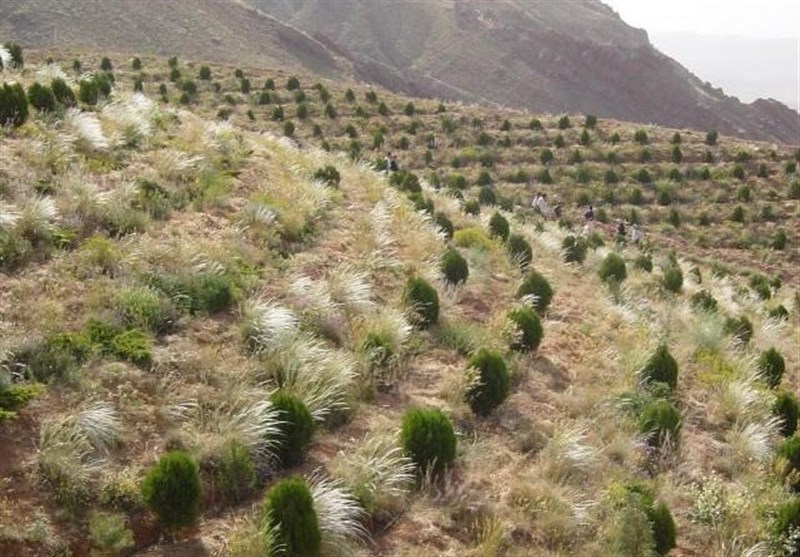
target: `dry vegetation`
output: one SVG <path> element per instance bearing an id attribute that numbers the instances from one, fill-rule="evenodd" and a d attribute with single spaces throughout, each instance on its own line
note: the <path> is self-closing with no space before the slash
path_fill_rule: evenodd
<path id="1" fill-rule="evenodd" d="M 299 75 L 300 89 L 287 91 L 288 74 L 212 66 L 210 80 L 198 80 L 199 65 L 172 64 L 182 76 L 171 82 L 168 62 L 146 58 L 135 72 L 129 58 L 115 56 L 113 95 L 101 104 L 32 114 L 27 124 L 0 130 L 0 390 L 29 399 L 4 410 L 0 430 L 0 553 L 10 555 L 114 553 L 256 556 L 281 537 L 262 514 L 264 494 L 286 475 L 306 477 L 319 523 L 323 555 L 650 555 L 656 549 L 654 509 L 668 507 L 677 531 L 674 555 L 764 555 L 790 551 L 798 532 L 774 534 L 778 508 L 798 498 L 775 450 L 786 441 L 773 407 L 780 392 L 798 393 L 798 207 L 797 156 L 791 149 L 724 138 L 711 147 L 700 132 L 681 131 L 681 162 L 672 162 L 674 130 L 646 127 L 648 145 L 634 143 L 634 125 L 601 120 L 583 136 L 582 116 L 560 131 L 557 119 L 513 112 L 400 98 L 356 84 L 334 84 Z M 141 481 L 161 455 L 179 448 L 199 465 L 202 493 L 195 525 L 165 534 L 141 495 Z M 411 407 L 440 408 L 452 422 L 457 440 L 456 458 L 443 474 L 418 475 L 399 439 L 404 414 Z M 473 413 L 464 395 L 476 387 L 476 371 L 467 362 L 482 347 L 501 354 L 508 372 L 508 397 L 484 417 Z M 293 396 L 305 405 L 315 426 L 308 453 L 294 452 L 298 464 L 278 463 L 283 436 L 275 392 Z M 637 217 L 645 236 L 641 244 L 617 243 L 601 222 L 585 240 L 579 232 L 588 202 L 611 219 Z M 2 80 L 47 83 L 57 74 L 76 86 L 71 55 L 46 66 L 41 53 L 29 53 L 25 69 L 5 68 Z M 424 329 L 404 290 L 409 277 L 423 277 L 438 292 L 439 320 Z M 489 220 L 498 212 L 531 248 L 531 263 L 520 265 Z M 421 180 L 417 194 L 375 169 L 389 149 Z M 534 351 L 508 314 L 536 306 L 544 335 Z M 546 219 L 529 209 L 532 192 L 541 189 L 561 202 L 564 220 Z M 465 283 L 445 279 L 439 262 L 451 245 L 469 264 Z M 772 347 L 786 360 L 782 380 L 771 387 L 759 355 Z M 681 424 L 655 432 L 645 417 L 658 404 L 675 409 Z M 553 296 L 519 296 L 520 283 L 535 270 L 551 284 Z M 613 252 L 627 262 L 627 279 L 603 281 L 599 272 Z M 661 344 L 677 363 L 677 378 L 648 364 Z M 573 236 L 582 260 L 565 263 L 564 240 Z M 496 204 L 475 185 L 482 171 L 487 172 Z M 84 69 L 98 71 L 99 58 L 76 52 Z M 749 339 L 730 320 L 744 318 L 753 326 Z M 738 203 L 746 211 L 744 224 L 727 218 Z M 451 240 L 441 224 L 445 215 L 456 231 Z M 778 229 L 786 235 L 786 247 L 774 249 Z M 745 178 L 731 176 L 739 163 Z M 140 78 L 144 94 L 131 91 Z M 541 184 L 546 169 L 554 183 Z M 555 160 L 542 163 L 547 148 Z"/>

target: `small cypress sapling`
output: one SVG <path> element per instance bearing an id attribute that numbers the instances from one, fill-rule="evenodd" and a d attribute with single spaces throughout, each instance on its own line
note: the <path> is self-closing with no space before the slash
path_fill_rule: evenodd
<path id="1" fill-rule="evenodd" d="M 785 370 L 785 360 L 777 349 L 773 347 L 761 352 L 758 362 L 758 368 L 764 380 L 770 388 L 774 388 L 780 384 Z"/>
<path id="2" fill-rule="evenodd" d="M 606 257 L 601 264 L 598 274 L 603 282 L 614 283 L 622 283 L 627 277 L 627 270 L 625 261 L 621 256 L 615 253 L 611 252 Z"/>
<path id="3" fill-rule="evenodd" d="M 585 260 L 588 248 L 588 244 L 585 239 L 571 235 L 567 235 L 562 242 L 563 260 L 568 263 L 572 262 L 580 264 Z"/>
<path id="4" fill-rule="evenodd" d="M 525 238 L 518 234 L 511 234 L 508 238 L 507 246 L 509 254 L 512 260 L 524 269 L 532 261 L 532 250 L 530 245 Z"/>
<path id="5" fill-rule="evenodd" d="M 439 227 L 445 235 L 446 239 L 452 239 L 454 232 L 454 227 L 452 221 L 448 218 L 446 214 L 441 212 L 437 212 L 434 216 L 434 221 Z"/>
<path id="6" fill-rule="evenodd" d="M 780 433 L 787 438 L 793 435 L 797 429 L 798 415 L 800 412 L 798 401 L 795 395 L 786 391 L 781 391 L 777 396 L 773 406 L 773 414 L 780 419 L 781 423 L 780 428 Z"/>
<path id="7" fill-rule="evenodd" d="M 314 429 L 313 419 L 306 405 L 298 398 L 290 394 L 279 391 L 271 396 L 272 403 L 279 413 L 281 435 L 280 443 L 276 453 L 280 461 L 284 466 L 289 467 L 298 464 L 303 460 L 312 437 Z"/>
<path id="8" fill-rule="evenodd" d="M 786 483 L 788 488 L 795 493 L 800 493 L 800 437 L 795 435 L 783 441 L 776 449 L 776 458 L 777 456 L 776 468 L 780 476 Z"/>
<path id="9" fill-rule="evenodd" d="M 508 317 L 516 330 L 510 346 L 512 350 L 524 352 L 537 350 L 543 338 L 543 328 L 537 313 L 532 309 L 528 307 L 521 307 L 511 311 Z"/>
<path id="10" fill-rule="evenodd" d="M 439 308 L 439 301 L 437 291 L 426 280 L 420 277 L 412 277 L 408 279 L 403 295 L 403 301 L 405 305 L 414 311 L 416 324 L 420 328 L 425 329 L 438 322 Z"/>
<path id="11" fill-rule="evenodd" d="M 670 264 L 663 269 L 662 283 L 665 289 L 669 291 L 669 292 L 678 293 L 682 290 L 683 282 L 683 275 L 679 266 L 675 264 Z"/>
<path id="12" fill-rule="evenodd" d="M 219 457 L 216 474 L 217 478 L 217 484 L 224 497 L 233 504 L 237 504 L 246 498 L 255 485 L 256 479 L 255 468 L 251 456 L 247 447 L 239 441 L 232 440 L 225 444 Z"/>
<path id="13" fill-rule="evenodd" d="M 510 231 L 509 222 L 499 212 L 495 212 L 490 219 L 489 224 L 489 228 L 490 236 L 500 238 L 504 243 L 508 238 Z"/>
<path id="14" fill-rule="evenodd" d="M 56 78 L 51 81 L 50 87 L 57 102 L 66 107 L 72 107 L 76 105 L 77 101 L 74 93 L 71 87 L 61 78 Z"/>
<path id="15" fill-rule="evenodd" d="M 677 363 L 670 353 L 666 345 L 661 344 L 651 356 L 642 370 L 640 376 L 643 384 L 648 385 L 658 382 L 667 384 L 673 390 L 677 387 L 678 367 Z"/>
<path id="16" fill-rule="evenodd" d="M 676 442 L 681 429 L 681 418 L 680 413 L 670 401 L 662 399 L 657 399 L 647 404 L 642 410 L 639 416 L 639 431 L 646 436 L 649 443 L 653 446 L 661 446 L 669 439 Z"/>
<path id="17" fill-rule="evenodd" d="M 725 331 L 732 336 L 737 341 L 742 344 L 748 344 L 752 338 L 753 332 L 753 326 L 751 321 L 744 315 L 742 315 L 738 318 L 727 318 L 725 324 Z"/>
<path id="18" fill-rule="evenodd" d="M 142 484 L 141 491 L 146 504 L 158 515 L 162 527 L 169 531 L 193 524 L 198 517 L 201 494 L 201 486 L 198 466 L 188 454 L 182 451 L 171 451 L 161 456 L 158 462 L 150 468 Z"/>
<path id="19" fill-rule="evenodd" d="M 668 554 L 670 550 L 676 547 L 676 527 L 672 516 L 668 507 L 664 502 L 660 502 L 649 510 L 648 517 L 651 523 L 656 552 L 663 556 Z"/>
<path id="20" fill-rule="evenodd" d="M 509 390 L 509 377 L 506 365 L 500 354 L 482 347 L 470 358 L 467 373 L 476 375 L 473 381 L 469 384 L 465 393 L 465 399 L 474 413 L 483 417 L 487 416 L 507 398 Z"/>
<path id="21" fill-rule="evenodd" d="M 277 531 L 277 541 L 287 555 L 307 557 L 316 557 L 320 555 L 321 535 L 318 519 L 314 506 L 314 501 L 310 490 L 306 481 L 299 477 L 294 476 L 284 479 L 275 484 L 266 495 L 264 506 L 264 516 Z"/>
<path id="22" fill-rule="evenodd" d="M 212 76 L 211 70 L 209 66 L 205 65 L 204 65 L 200 67 L 200 68 L 198 76 L 199 79 L 205 81 L 211 80 Z"/>
<path id="23" fill-rule="evenodd" d="M 7 42 L 4 46 L 8 52 L 10 56 L 11 60 L 11 67 L 21 68 L 24 64 L 22 49 L 17 43 Z"/>
<path id="24" fill-rule="evenodd" d="M 704 289 L 693 294 L 690 300 L 692 307 L 698 310 L 708 312 L 714 312 L 717 310 L 718 302 L 708 290 Z"/>
<path id="25" fill-rule="evenodd" d="M 410 408 L 404 415 L 401 430 L 401 442 L 405 452 L 415 465 L 419 473 L 423 475 L 430 471 L 435 476 L 440 476 L 450 465 L 455 459 L 457 442 L 450 419 L 439 409 L 432 409 Z"/>
<path id="26" fill-rule="evenodd" d="M 528 273 L 519 287 L 517 291 L 517 298 L 532 297 L 533 302 L 532 305 L 540 314 L 544 314 L 547 310 L 551 302 L 553 295 L 553 290 L 546 278 L 538 272 L 534 270 Z"/>
<path id="27" fill-rule="evenodd" d="M 495 205 L 497 201 L 496 195 L 494 189 L 490 186 L 485 186 L 480 189 L 479 193 L 478 200 L 481 205 Z"/>
<path id="28" fill-rule="evenodd" d="M 469 275 L 469 269 L 466 259 L 455 249 L 451 247 L 446 250 L 441 259 L 440 268 L 446 282 L 456 286 L 465 283 Z"/>
<path id="29" fill-rule="evenodd" d="M 30 105 L 42 112 L 50 112 L 55 109 L 56 101 L 52 91 L 49 87 L 43 85 L 38 82 L 35 82 L 29 86 L 27 94 Z"/>
<path id="30" fill-rule="evenodd" d="M 24 89 L 20 83 L 3 83 L 0 93 L 0 126 L 11 125 L 15 127 L 19 127 L 28 119 L 29 113 L 29 102 Z"/>
<path id="31" fill-rule="evenodd" d="M 463 209 L 465 213 L 471 215 L 476 216 L 480 214 L 480 204 L 478 200 L 468 200 L 464 202 Z"/>

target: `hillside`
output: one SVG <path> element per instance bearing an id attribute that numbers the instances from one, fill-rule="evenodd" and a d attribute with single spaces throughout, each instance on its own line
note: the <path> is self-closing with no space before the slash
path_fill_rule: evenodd
<path id="1" fill-rule="evenodd" d="M 80 47 L 117 52 L 156 54 L 166 56 L 179 55 L 185 58 L 255 66 L 304 68 L 322 75 L 338 75 L 347 71 L 347 66 L 323 45 L 299 31 L 273 19 L 260 15 L 244 4 L 229 0 L 142 0 L 130 1 L 80 0 L 4 0 L 0 6 L 0 37 L 13 37 L 24 46 L 61 48 Z"/>
<path id="2" fill-rule="evenodd" d="M 794 144 L 800 143 L 800 114 L 778 104 L 770 109 L 759 104 L 743 104 L 700 80 L 649 44 L 646 32 L 629 27 L 612 10 L 597 0 L 575 2 L 523 1 L 482 2 L 473 0 L 395 3 L 346 1 L 336 2 L 334 8 L 323 0 L 246 0 L 262 10 L 306 31 L 351 59 L 358 76 L 408 94 L 497 103 L 542 112 L 586 112 L 624 120 L 700 129 L 716 128 L 727 134 Z"/>
<path id="3" fill-rule="evenodd" d="M 14 37 L 25 47 L 91 47 L 111 52 L 173 54 L 190 59 L 217 61 L 245 66 L 306 68 L 325 75 L 359 79 L 410 95 L 525 108 L 537 112 L 580 112 L 624 120 L 703 130 L 713 128 L 730 135 L 791 144 L 800 144 L 800 115 L 777 102 L 763 100 L 745 105 L 689 73 L 684 67 L 652 47 L 644 31 L 628 26 L 609 8 L 597 0 L 566 2 L 504 0 L 490 3 L 475 0 L 412 2 L 378 2 L 307 0 L 218 0 L 109 2 L 62 0 L 7 0 L 0 4 L 0 36 Z"/>
<path id="4" fill-rule="evenodd" d="M 47 84 L 57 76 L 76 92 L 113 81 L 107 96 L 30 112 L 28 121 L 0 128 L 0 548 L 1 555 L 88 555 L 91 550 L 148 555 L 269 555 L 286 534 L 263 509 L 292 475 L 308 486 L 322 555 L 443 555 L 506 556 L 632 554 L 707 555 L 791 555 L 798 510 L 798 437 L 791 417 L 800 383 L 798 267 L 799 152 L 792 147 L 574 114 L 563 117 L 406 97 L 350 81 L 331 81 L 299 70 L 248 68 L 145 56 L 137 60 L 82 51 L 25 51 L 26 68 L 3 69 L 2 83 Z M 195 501 L 196 516 L 181 528 L 143 490 L 155 464 L 167 454 L 186 459 L 200 481 L 178 491 L 177 503 Z M 400 434 L 412 408 L 439 409 L 456 434 L 451 463 L 441 474 Z M 563 209 L 561 217 L 534 212 L 529 202 L 538 190 Z M 616 218 L 639 224 L 643 238 L 614 237 Z M 381 170 L 390 149 L 402 169 L 391 174 Z M 583 213 L 592 203 L 597 220 L 585 224 Z M 436 291 L 435 307 L 419 278 Z"/>

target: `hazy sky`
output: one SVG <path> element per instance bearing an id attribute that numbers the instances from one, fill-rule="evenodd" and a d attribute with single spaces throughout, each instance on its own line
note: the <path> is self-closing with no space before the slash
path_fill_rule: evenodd
<path id="1" fill-rule="evenodd" d="M 711 35 L 734 35 L 763 38 L 797 38 L 800 42 L 800 0 L 602 0 L 607 4 L 613 7 L 628 24 L 653 32 L 680 31 Z"/>

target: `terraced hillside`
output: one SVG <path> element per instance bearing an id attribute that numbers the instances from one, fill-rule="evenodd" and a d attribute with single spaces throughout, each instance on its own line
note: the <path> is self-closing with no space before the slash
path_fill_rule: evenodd
<path id="1" fill-rule="evenodd" d="M 44 554 L 259 555 L 285 550 L 325 555 L 794 554 L 798 540 L 798 308 L 796 147 L 751 143 L 694 131 L 645 128 L 578 115 L 539 115 L 403 98 L 355 83 L 319 82 L 312 76 L 142 58 L 137 62 L 78 53 L 25 53 L 27 66 L 11 69 L 5 56 L 3 82 L 31 85 L 60 79 L 82 99 L 72 104 L 63 88 L 51 111 L 41 90 L 26 122 L 1 128 L 0 148 L 0 555 Z M 562 219 L 536 213 L 529 204 L 537 190 L 562 207 Z M 616 218 L 640 221 L 640 243 L 613 235 Z M 398 173 L 379 170 L 390 149 L 401 165 Z M 598 221 L 584 229 L 584 208 L 591 203 Z M 17 96 L 4 87 L 3 107 Z"/>

